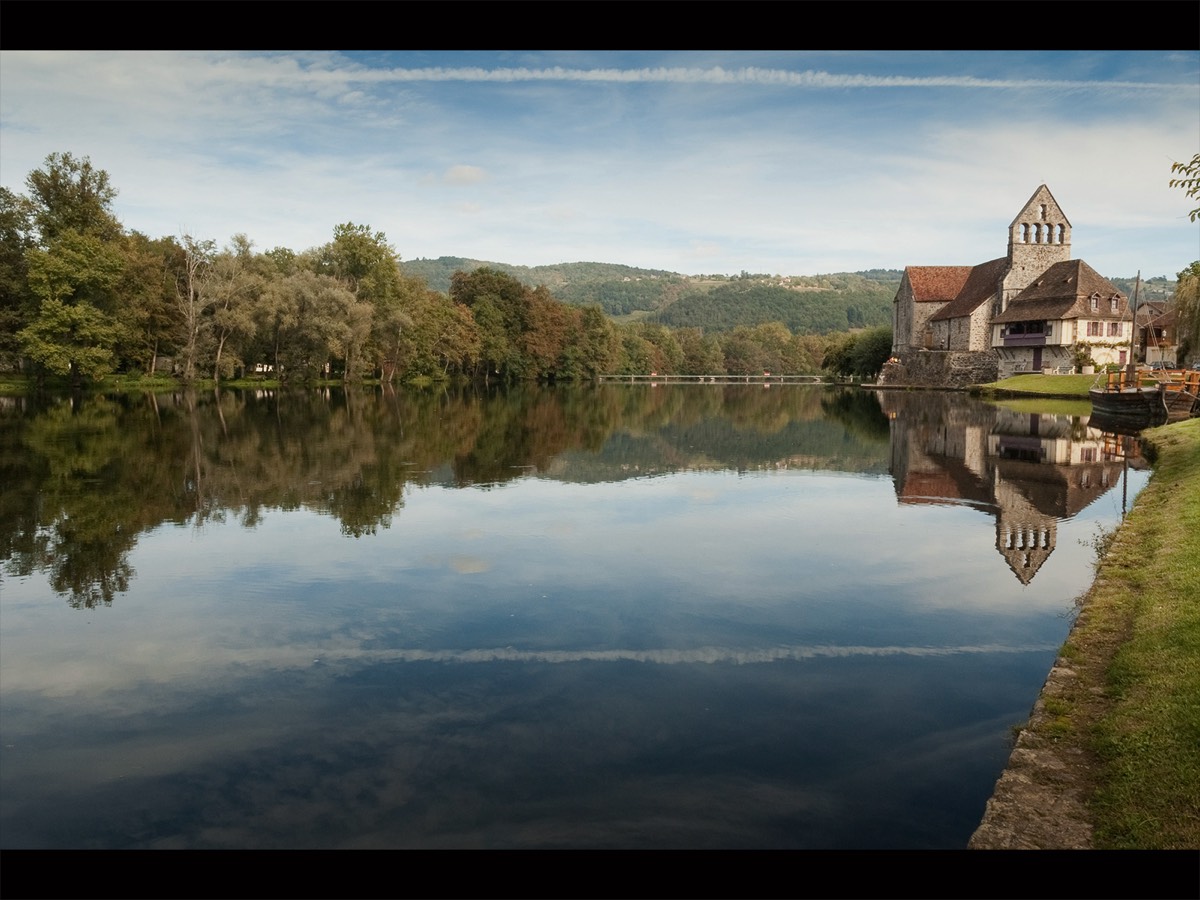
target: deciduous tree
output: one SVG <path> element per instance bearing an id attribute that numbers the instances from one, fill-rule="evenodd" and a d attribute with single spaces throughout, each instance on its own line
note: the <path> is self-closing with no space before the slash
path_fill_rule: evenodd
<path id="1" fill-rule="evenodd" d="M 48 244 L 66 231 L 95 235 L 102 240 L 111 241 L 120 237 L 121 227 L 110 207 L 118 192 L 111 185 L 107 171 L 93 167 L 89 157 L 78 159 L 69 153 L 49 153 L 42 168 L 32 171 L 26 181 L 33 207 L 33 219 L 43 244 Z"/>
<path id="2" fill-rule="evenodd" d="M 183 378 L 190 381 L 196 377 L 201 333 L 207 325 L 206 312 L 213 300 L 206 292 L 206 285 L 216 254 L 216 243 L 212 240 L 198 240 L 186 233 L 181 240 L 183 250 L 182 267 L 176 274 L 176 302 L 182 333 L 182 348 L 184 359 Z"/>
<path id="3" fill-rule="evenodd" d="M 1169 179 L 1169 186 L 1182 188 L 1188 197 L 1194 199 L 1200 199 L 1200 153 L 1196 153 L 1189 163 L 1173 162 L 1170 170 L 1182 177 Z M 1189 221 L 1196 222 L 1200 217 L 1200 205 L 1189 212 Z"/>
<path id="4" fill-rule="evenodd" d="M 77 382 L 83 377 L 100 378 L 114 370 L 116 359 L 113 349 L 119 339 L 119 331 L 110 318 L 88 303 L 68 304 L 52 297 L 43 301 L 36 319 L 18 334 L 22 348 L 29 358 L 53 373 L 71 376 Z"/>
<path id="5" fill-rule="evenodd" d="M 1180 346 L 1180 360 L 1191 358 L 1200 357 L 1200 260 L 1196 260 L 1186 269 L 1178 273 L 1174 301 L 1174 306 Z"/>

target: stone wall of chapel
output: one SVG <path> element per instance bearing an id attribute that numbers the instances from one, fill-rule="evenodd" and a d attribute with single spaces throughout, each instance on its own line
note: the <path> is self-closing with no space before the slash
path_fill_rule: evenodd
<path id="1" fill-rule="evenodd" d="M 909 348 L 910 343 L 912 320 L 912 312 L 914 305 L 911 289 L 908 282 L 907 277 L 903 277 L 894 302 L 893 329 L 893 343 L 892 350 L 893 354 Z"/>
<path id="2" fill-rule="evenodd" d="M 998 313 L 1007 307 L 1011 299 L 1031 284 L 1053 264 L 1070 259 L 1070 245 L 1021 245 L 1010 245 L 1010 266 L 1002 281 L 1002 309 L 994 311 Z"/>
<path id="3" fill-rule="evenodd" d="M 899 363 L 889 363 L 884 366 L 880 380 L 883 384 L 899 384 L 938 387 L 964 387 L 998 380 L 999 356 L 993 351 L 931 351 L 921 350 L 902 353 Z"/>
<path id="4" fill-rule="evenodd" d="M 928 335 L 931 330 L 931 317 L 947 304 L 944 302 L 924 302 L 912 304 L 913 310 L 912 330 L 910 337 L 910 349 L 929 348 L 936 346 Z"/>
<path id="5" fill-rule="evenodd" d="M 932 342 L 928 349 L 956 351 L 986 351 L 990 349 L 991 332 L 990 321 L 990 303 L 983 303 L 969 316 L 931 322 Z"/>
<path id="6" fill-rule="evenodd" d="M 991 349 L 991 330 L 990 303 L 983 303 L 971 315 L 970 320 L 969 349 L 973 351 L 986 351 Z"/>
<path id="7" fill-rule="evenodd" d="M 894 304 L 893 344 L 892 349 L 893 354 L 933 346 L 932 340 L 927 342 L 926 333 L 930 326 L 930 318 L 945 306 L 946 302 L 916 302 L 913 296 L 911 285 L 905 275 L 898 291 Z"/>

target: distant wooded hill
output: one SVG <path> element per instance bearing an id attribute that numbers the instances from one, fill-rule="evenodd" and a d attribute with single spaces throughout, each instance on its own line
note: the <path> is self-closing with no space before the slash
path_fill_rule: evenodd
<path id="1" fill-rule="evenodd" d="M 792 278 L 788 284 L 761 283 L 756 280 L 735 280 L 704 291 L 690 291 L 649 318 L 672 327 L 698 327 L 706 330 L 725 331 L 740 325 L 754 325 L 776 321 L 783 322 L 793 333 L 820 334 L 891 324 L 892 305 L 900 280 L 898 271 L 894 281 L 880 281 L 855 273 Z"/>
<path id="2" fill-rule="evenodd" d="M 485 266 L 502 271 L 530 286 L 545 285 L 557 299 L 579 306 L 598 305 L 608 316 L 642 318 L 676 327 L 700 327 L 715 332 L 780 320 L 796 333 L 823 333 L 890 324 L 892 304 L 902 273 L 898 270 L 879 270 L 811 276 L 773 276 L 762 274 L 684 276 L 679 273 L 597 262 L 564 263 L 552 266 L 527 267 L 456 257 L 409 260 L 402 264 L 406 273 L 423 278 L 431 289 L 447 293 L 454 271 L 471 271 Z"/>

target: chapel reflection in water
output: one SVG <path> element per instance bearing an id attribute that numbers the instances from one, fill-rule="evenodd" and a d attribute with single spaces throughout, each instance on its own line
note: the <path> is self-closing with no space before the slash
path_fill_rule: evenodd
<path id="1" fill-rule="evenodd" d="M 880 403 L 892 424 L 891 471 L 900 504 L 966 504 L 996 517 L 996 549 L 1020 583 L 1029 584 L 1056 548 L 1058 522 L 1074 518 L 1116 485 L 1127 468 L 1147 468 L 1136 438 L 1092 426 L 1088 403 L 1066 414 L 1029 412 L 982 403 L 965 403 L 948 394 L 879 392 Z"/>
<path id="2" fill-rule="evenodd" d="M 1116 483 L 1124 463 L 1143 467 L 1136 443 L 1089 427 L 1088 416 L 1014 412 L 959 394 L 739 386 L 616 386 L 374 393 L 369 391 L 241 392 L 106 397 L 0 404 L 0 564 L 9 576 L 46 572 L 51 589 L 79 609 L 111 604 L 136 575 L 128 558 L 140 535 L 167 523 L 194 527 L 229 520 L 253 530 L 266 511 L 302 509 L 334 518 L 343 538 L 368 538 L 391 525 L 412 489 L 430 485 L 485 488 L 531 477 L 581 484 L 620 481 L 686 470 L 772 471 L 802 469 L 892 476 L 901 504 L 966 504 L 996 517 L 996 548 L 1021 583 L 1029 583 L 1055 547 L 1058 521 L 1075 516 Z"/>

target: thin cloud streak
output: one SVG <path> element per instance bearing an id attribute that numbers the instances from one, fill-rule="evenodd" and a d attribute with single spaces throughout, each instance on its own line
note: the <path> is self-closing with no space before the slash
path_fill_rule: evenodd
<path id="1" fill-rule="evenodd" d="M 1161 91 L 1192 90 L 1194 86 L 1188 83 L 1033 79 L 988 79 L 971 76 L 945 76 L 927 77 L 838 74 L 816 70 L 799 72 L 751 67 L 728 69 L 722 67 L 702 68 L 679 67 L 574 69 L 557 66 L 543 69 L 529 68 L 435 67 L 410 69 L 398 68 L 379 70 L 363 68 L 297 70 L 310 80 L 321 83 L 390 82 L 412 83 L 427 82 L 511 83 L 524 82 L 616 83 L 621 84 L 652 83 L 716 85 L 759 85 L 817 89 L 876 88 L 948 88 L 1004 90 L 1054 89 L 1071 90 L 1154 90 Z"/>

